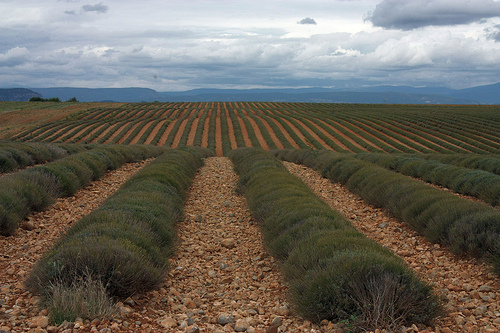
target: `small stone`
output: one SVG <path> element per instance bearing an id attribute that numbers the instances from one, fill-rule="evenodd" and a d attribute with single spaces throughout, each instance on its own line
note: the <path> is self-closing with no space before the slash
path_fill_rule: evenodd
<path id="1" fill-rule="evenodd" d="M 208 272 L 208 276 L 212 278 L 215 278 L 217 275 L 215 271 L 213 270 L 209 270 Z"/>
<path id="2" fill-rule="evenodd" d="M 233 279 L 231 277 L 227 277 L 221 280 L 222 285 L 223 284 L 228 284 L 232 283 Z"/>
<path id="3" fill-rule="evenodd" d="M 235 322 L 235 318 L 231 315 L 225 314 L 221 315 L 220 315 L 217 320 L 217 323 L 224 326 L 224 325 L 233 323 Z"/>
<path id="4" fill-rule="evenodd" d="M 172 328 L 177 326 L 177 321 L 171 317 L 164 317 L 159 323 L 162 327 L 167 328 L 167 329 Z"/>
<path id="5" fill-rule="evenodd" d="M 236 240 L 232 238 L 226 238 L 228 239 L 224 239 L 221 241 L 221 245 L 226 248 L 231 249 L 235 247 L 236 247 Z"/>
<path id="6" fill-rule="evenodd" d="M 26 221 L 22 224 L 22 228 L 29 231 L 32 231 L 36 229 L 36 227 L 32 221 Z"/>
<path id="7" fill-rule="evenodd" d="M 188 327 L 186 331 L 186 333 L 200 333 L 200 331 L 198 327 L 194 326 L 190 327 Z"/>
<path id="8" fill-rule="evenodd" d="M 59 328 L 56 326 L 48 326 L 46 329 L 48 333 L 55 333 L 59 331 Z"/>
<path id="9" fill-rule="evenodd" d="M 379 223 L 378 228 L 385 229 L 388 225 L 388 223 L 386 222 L 384 222 L 380 224 Z"/>
<path id="10" fill-rule="evenodd" d="M 185 305 L 187 309 L 193 309 L 197 308 L 197 306 L 195 302 L 191 300 L 186 300 L 188 301 L 185 301 L 184 305 Z"/>
<path id="11" fill-rule="evenodd" d="M 32 318 L 29 325 L 31 329 L 32 328 L 46 328 L 49 324 L 49 318 L 45 316 L 38 316 L 33 318 Z"/>
<path id="12" fill-rule="evenodd" d="M 243 332 L 247 331 L 247 330 L 249 326 L 247 319 L 238 319 L 235 324 L 234 329 L 237 332 Z"/>
<path id="13" fill-rule="evenodd" d="M 274 317 L 272 321 L 272 326 L 277 327 L 281 326 L 282 324 L 282 318 L 280 317 Z"/>
<path id="14" fill-rule="evenodd" d="M 481 292 L 489 292 L 493 289 L 491 287 L 487 285 L 482 285 L 484 286 L 479 287 L 478 291 Z"/>
<path id="15" fill-rule="evenodd" d="M 225 201 L 221 204 L 225 207 L 232 207 L 235 205 L 230 201 Z"/>
<path id="16" fill-rule="evenodd" d="M 441 328 L 440 332 L 443 333 L 453 333 L 453 332 L 450 328 L 446 327 L 442 327 L 444 328 Z"/>
<path id="17" fill-rule="evenodd" d="M 203 221 L 203 219 L 201 215 L 196 215 L 194 219 L 194 221 L 199 223 Z"/>
<path id="18" fill-rule="evenodd" d="M 291 313 L 290 312 L 287 306 L 285 306 L 276 308 L 275 309 L 274 313 L 280 316 L 287 316 Z"/>
<path id="19" fill-rule="evenodd" d="M 266 329 L 266 333 L 278 333 L 278 327 L 276 326 L 270 326 L 272 327 L 267 327 Z"/>

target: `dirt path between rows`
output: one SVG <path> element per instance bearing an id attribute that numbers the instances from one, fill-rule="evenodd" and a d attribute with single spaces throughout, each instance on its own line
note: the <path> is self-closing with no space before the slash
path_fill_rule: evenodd
<path id="1" fill-rule="evenodd" d="M 283 143 L 282 143 L 274 132 L 272 128 L 265 119 L 257 115 L 254 115 L 259 118 L 269 134 L 274 143 L 278 149 L 284 149 L 284 147 Z"/>
<path id="2" fill-rule="evenodd" d="M 130 144 L 137 144 L 140 139 L 149 128 L 157 119 L 155 119 L 145 124 L 138 133 L 131 141 Z"/>
<path id="3" fill-rule="evenodd" d="M 172 119 L 172 120 L 167 127 L 161 137 L 158 143 L 158 146 L 164 146 L 167 140 L 170 133 L 178 120 L 178 118 L 174 119 Z"/>
<path id="4" fill-rule="evenodd" d="M 272 121 L 273 121 L 280 130 L 290 144 L 296 149 L 300 149 L 299 145 L 293 139 L 280 122 L 275 119 L 271 117 L 268 118 Z"/>
<path id="5" fill-rule="evenodd" d="M 215 134 L 215 140 L 216 148 L 215 146 L 216 155 L 220 157 L 223 156 L 223 150 L 222 135 L 221 114 L 221 106 L 219 102 L 217 105 L 216 123 Z"/>
<path id="6" fill-rule="evenodd" d="M 140 121 L 135 124 L 119 139 L 117 143 L 120 144 L 121 144 L 131 136 L 131 135 L 139 126 L 143 126 L 144 122 L 145 121 Z"/>
<path id="7" fill-rule="evenodd" d="M 225 111 L 226 122 L 228 127 L 228 133 L 230 141 L 231 149 L 237 149 L 238 147 L 236 140 L 233 123 L 230 117 L 229 110 L 227 107 L 224 107 Z"/>
<path id="8" fill-rule="evenodd" d="M 187 124 L 191 117 L 193 117 L 195 113 L 201 111 L 198 109 L 193 108 L 193 109 L 187 117 L 183 120 L 178 128 L 177 132 L 175 134 L 174 139 L 171 146 L 173 148 L 177 148 L 184 133 Z"/>
<path id="9" fill-rule="evenodd" d="M 206 108 L 202 108 L 195 119 L 193 121 L 188 137 L 186 145 L 189 146 L 193 146 L 196 134 L 197 129 L 199 124 L 200 119 L 207 110 Z"/>
<path id="10" fill-rule="evenodd" d="M 270 149 L 265 139 L 264 139 L 260 129 L 258 126 L 258 125 L 254 119 L 246 114 L 245 114 L 249 122 L 252 127 L 256 137 L 259 142 L 260 146 L 265 150 L 270 150 Z"/>
<path id="11" fill-rule="evenodd" d="M 329 150 L 333 150 L 333 148 L 331 147 L 322 139 L 310 128 L 303 122 L 300 119 L 296 118 L 295 119 L 295 120 L 297 123 L 299 125 L 307 132 L 322 146 L 326 149 Z"/>
<path id="12" fill-rule="evenodd" d="M 350 143 L 363 151 L 368 152 L 368 150 L 355 141 L 343 132 L 336 128 L 332 125 L 323 120 L 318 118 L 317 120 L 327 126 L 333 131 L 345 138 L 345 140 L 349 141 Z"/>
<path id="13" fill-rule="evenodd" d="M 113 134 L 103 143 L 105 144 L 110 143 L 114 142 L 113 141 L 116 137 L 128 124 L 128 122 L 123 122 L 119 127 L 115 129 Z"/>
<path id="14" fill-rule="evenodd" d="M 234 110 L 236 116 L 240 127 L 244 142 L 245 142 L 245 147 L 253 147 L 253 145 L 249 137 L 247 129 L 243 120 L 239 114 L 238 111 Z"/>
<path id="15" fill-rule="evenodd" d="M 146 140 L 145 140 L 144 144 L 150 144 L 156 136 L 161 128 L 164 124 L 166 122 L 170 120 L 168 119 L 163 119 L 165 120 L 161 120 L 153 129 Z"/>
<path id="16" fill-rule="evenodd" d="M 489 268 L 476 260 L 459 258 L 451 254 L 448 250 L 427 241 L 403 223 L 388 214 L 383 210 L 371 206 L 339 184 L 331 182 L 327 179 L 321 177 L 320 173 L 300 165 L 284 162 L 289 171 L 301 178 L 313 191 L 317 195 L 325 201 L 334 209 L 342 213 L 355 226 L 368 237 L 376 240 L 396 253 L 424 280 L 434 285 L 434 290 L 446 300 L 445 304 L 448 314 L 437 321 L 436 326 L 427 330 L 434 332 L 448 333 L 455 332 L 500 332 L 500 282 L 498 278 L 489 272 Z"/>
<path id="17" fill-rule="evenodd" d="M 364 119 L 367 122 L 373 125 L 374 126 L 378 126 L 384 129 L 393 134 L 394 135 L 390 137 L 393 138 L 393 139 L 399 136 L 419 146 L 430 150 L 434 150 L 406 136 L 401 135 L 401 134 L 394 131 L 386 127 L 376 123 L 370 120 Z M 405 144 L 408 148 L 415 150 L 415 148 L 410 147 Z M 403 144 L 400 140 L 396 140 L 399 142 Z"/>
<path id="18" fill-rule="evenodd" d="M 202 135 L 202 139 L 201 146 L 205 148 L 209 147 L 208 146 L 208 139 L 210 128 L 210 120 L 213 110 L 211 107 L 208 111 L 207 117 L 206 117 L 204 125 L 203 124 L 204 127 Z"/>
<path id="19" fill-rule="evenodd" d="M 313 121 L 309 119 L 304 118 L 302 119 L 306 119 L 316 130 L 317 131 L 319 131 L 324 135 L 331 140 L 338 146 L 342 149 L 347 151 L 350 152 L 354 152 L 351 150 L 335 137 L 330 133 Z"/>

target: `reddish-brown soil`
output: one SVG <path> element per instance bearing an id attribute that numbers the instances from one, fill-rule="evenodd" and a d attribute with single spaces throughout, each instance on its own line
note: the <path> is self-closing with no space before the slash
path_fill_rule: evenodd
<path id="1" fill-rule="evenodd" d="M 137 143 L 144 134 L 155 121 L 155 120 L 148 122 L 144 124 L 144 125 L 136 136 L 131 140 L 130 144 L 137 144 Z"/>
<path id="2" fill-rule="evenodd" d="M 261 118 L 262 117 L 257 116 L 262 122 L 274 143 L 277 147 L 279 149 L 283 149 L 284 147 L 282 143 L 279 139 L 274 132 L 272 128 L 265 119 Z"/>
<path id="3" fill-rule="evenodd" d="M 290 144 L 296 149 L 297 149 L 301 148 L 299 146 L 293 139 L 290 135 L 280 123 L 276 120 L 270 117 L 269 119 L 275 123 L 277 127 L 281 130 L 282 133 Z"/>
<path id="4" fill-rule="evenodd" d="M 353 152 L 349 149 L 341 142 L 327 131 L 317 124 L 314 122 L 309 120 L 309 119 L 307 120 L 315 129 L 315 130 L 320 132 L 324 135 L 331 140 L 341 148 L 347 151 Z"/>
<path id="5" fill-rule="evenodd" d="M 262 149 L 267 150 L 269 150 L 269 147 L 267 143 L 263 137 L 259 127 L 258 126 L 254 119 L 248 116 L 247 117 L 249 118 L 247 118 L 250 123 Z"/>
<path id="6" fill-rule="evenodd" d="M 434 138 L 439 142 L 441 141 L 445 142 L 450 145 L 455 147 L 459 148 L 468 152 L 471 152 L 465 148 L 461 147 L 458 146 L 448 141 L 438 137 L 429 133 L 424 133 L 427 135 Z M 409 127 L 409 126 L 401 124 L 399 125 L 402 130 L 404 130 L 404 127 Z M 447 136 L 447 137 L 451 138 L 448 136 Z M 458 139 L 453 139 L 456 140 Z M 435 142 L 434 144 L 436 144 Z M 439 145 L 438 143 L 437 145 Z M 445 149 L 447 149 L 446 147 Z"/>
<path id="7" fill-rule="evenodd" d="M 240 116 L 236 110 L 233 111 L 235 112 L 239 125 L 240 125 L 241 131 L 243 138 L 246 147 L 253 147 L 252 143 L 249 137 L 247 129 L 243 120 Z"/>
<path id="8" fill-rule="evenodd" d="M 360 136 L 350 129 L 339 123 L 333 120 L 329 120 L 332 122 L 336 124 L 340 127 L 347 132 L 348 132 L 359 138 L 361 140 L 370 146 L 371 146 L 377 149 L 382 150 L 382 149 L 373 143 L 368 141 L 364 138 Z"/>
<path id="9" fill-rule="evenodd" d="M 375 136 L 359 126 L 354 122 L 350 122 L 349 124 L 354 127 L 356 128 L 363 133 L 369 136 L 375 138 L 373 139 L 378 140 L 384 143 L 388 146 L 394 149 L 399 151 L 399 149 L 398 149 L 392 145 L 380 139 L 375 137 Z M 384 150 L 380 147 L 377 147 L 382 150 Z M 372 143 L 372 145 L 376 145 L 374 144 Z M 371 140 L 370 142 L 372 142 Z"/>
<path id="10" fill-rule="evenodd" d="M 283 118 L 283 120 L 294 132 L 301 140 L 301 141 L 309 147 L 314 149 L 314 147 L 305 137 L 300 131 L 300 130 L 295 127 L 291 122 L 286 119 Z"/>
<path id="11" fill-rule="evenodd" d="M 206 112 L 206 108 L 202 108 L 198 114 L 197 115 L 196 119 L 194 119 L 189 133 L 188 138 L 186 145 L 189 146 L 193 146 L 197 129 L 199 125 L 200 118 L 201 118 L 204 112 Z"/>
<path id="12" fill-rule="evenodd" d="M 234 129 L 232 121 L 231 121 L 228 108 L 225 107 L 225 115 L 228 127 L 229 136 L 231 147 L 231 149 L 235 149 L 238 148 L 237 143 L 235 137 Z"/>
<path id="13" fill-rule="evenodd" d="M 105 123 L 99 126 L 93 130 L 88 134 L 80 140 L 77 142 L 83 142 L 89 139 L 94 133 L 98 131 L 104 127 L 109 126 L 109 125 Z"/>
<path id="14" fill-rule="evenodd" d="M 322 139 L 310 128 L 304 124 L 301 120 L 297 119 L 295 119 L 298 124 L 305 130 L 318 142 L 326 149 L 331 150 L 333 149 Z"/>
<path id="15" fill-rule="evenodd" d="M 178 147 L 183 134 L 187 124 L 187 123 L 193 115 L 200 110 L 194 108 L 193 109 L 190 113 L 181 123 L 174 137 L 174 139 L 171 146 L 172 148 L 176 148 Z"/>
<path id="16" fill-rule="evenodd" d="M 175 124 L 178 120 L 178 118 L 176 119 L 172 119 L 172 120 L 167 127 L 161 137 L 159 141 L 158 146 L 164 146 L 169 135 L 173 128 Z"/>
<path id="17" fill-rule="evenodd" d="M 378 133 L 384 137 L 384 139 L 388 135 L 379 130 L 373 127 L 366 124 L 362 124 L 367 127 L 372 131 Z M 397 139 L 397 136 L 389 137 L 389 139 L 391 139 L 396 142 L 404 146 L 409 149 L 414 149 Z M 392 148 L 393 146 L 386 142 L 386 144 L 390 145 Z M 385 142 L 385 140 L 379 139 L 380 140 L 384 142 Z M 367 132 L 365 131 L 365 133 L 369 133 Z M 356 122 L 358 123 L 357 120 Z M 361 124 L 360 121 L 359 123 Z"/>
<path id="18" fill-rule="evenodd" d="M 346 135 L 341 131 L 340 131 L 336 128 L 330 124 L 320 119 L 317 120 L 319 121 L 330 128 L 333 131 L 344 137 L 345 139 L 355 146 L 364 151 L 369 151 L 363 147 L 352 139 Z"/>
<path id="19" fill-rule="evenodd" d="M 217 104 L 216 124 L 216 128 L 215 139 L 216 146 L 215 148 L 217 157 L 218 156 L 223 156 L 222 132 L 221 123 L 221 110 L 220 103 Z"/>
<path id="20" fill-rule="evenodd" d="M 64 127 L 55 132 L 54 134 L 50 136 L 45 139 L 47 142 L 53 140 L 55 141 L 61 134 L 61 133 L 66 131 L 66 128 Z M 32 141 L 38 141 L 36 137 L 34 138 L 30 140 Z M 38 137 L 43 134 L 43 133 L 38 136 L 37 137 Z M 49 128 L 48 130 L 50 130 Z"/>
<path id="21" fill-rule="evenodd" d="M 13 111 L 8 111 L 0 113 L 0 139 L 8 138 L 27 129 L 38 125 L 42 123 L 46 123 L 55 122 L 63 119 L 71 114 L 79 111 L 97 107 L 115 107 L 123 104 L 121 103 L 78 103 L 78 104 L 65 107 L 64 105 L 58 105 L 53 108 L 44 108 L 48 104 L 41 104 L 32 109 L 17 110 Z"/>
<path id="22" fill-rule="evenodd" d="M 138 122 L 134 125 L 119 139 L 117 143 L 120 144 L 121 144 L 130 137 L 133 131 L 140 126 L 143 126 L 145 122 L 141 121 L 139 122 Z"/>
<path id="23" fill-rule="evenodd" d="M 210 108 L 209 108 L 207 116 L 205 120 L 203 133 L 202 136 L 202 141 L 201 146 L 205 148 L 208 147 L 208 138 L 210 126 L 209 125 L 211 115 L 213 111 L 212 107 Z"/>
<path id="24" fill-rule="evenodd" d="M 437 321 L 434 327 L 425 328 L 429 332 L 500 332 L 500 283 L 497 277 L 489 272 L 489 267 L 473 259 L 459 258 L 437 244 L 432 244 L 420 236 L 406 225 L 383 210 L 367 204 L 357 196 L 350 192 L 340 184 L 331 182 L 323 177 L 317 172 L 306 167 L 284 162 L 289 171 L 298 176 L 321 198 L 327 202 L 332 208 L 342 213 L 355 226 L 368 237 L 373 239 L 392 250 L 402 258 L 418 275 L 422 279 L 433 285 L 434 291 L 442 297 L 447 313 Z"/>
<path id="25" fill-rule="evenodd" d="M 113 134 L 103 143 L 109 143 L 113 142 L 113 141 L 118 135 L 128 124 L 127 122 L 124 122 L 120 125 L 122 126 L 117 126 L 114 130 Z"/>
<path id="26" fill-rule="evenodd" d="M 158 133 L 158 132 L 160 129 L 168 119 L 163 119 L 165 120 L 160 121 L 153 129 L 148 137 L 144 143 L 146 144 L 150 144 L 156 136 Z"/>
<path id="27" fill-rule="evenodd" d="M 403 136 L 401 134 L 397 133 L 392 130 L 387 128 L 388 127 L 382 126 L 383 125 L 373 123 L 372 121 L 366 120 L 368 123 L 372 124 L 377 125 L 394 134 L 391 138 L 395 139 L 395 137 L 399 136 Z M 415 144 L 428 149 L 432 150 L 433 149 L 429 148 L 422 144 L 406 136 L 404 136 L 405 139 Z M 415 149 L 406 145 L 404 145 L 412 149 Z M 396 141 L 400 142 L 399 140 Z"/>

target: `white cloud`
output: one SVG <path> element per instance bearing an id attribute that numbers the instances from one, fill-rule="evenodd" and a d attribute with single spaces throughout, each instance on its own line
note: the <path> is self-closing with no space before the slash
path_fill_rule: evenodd
<path id="1" fill-rule="evenodd" d="M 454 86 L 461 78 L 470 85 L 485 81 L 496 82 L 500 76 L 500 69 L 496 59 L 499 52 L 500 20 L 494 18 L 460 26 L 430 26 L 419 30 L 381 29 L 363 21 L 363 14 L 377 8 L 374 0 L 345 1 L 323 0 L 302 1 L 290 0 L 239 2 L 224 0 L 196 0 L 184 2 L 144 0 L 140 2 L 128 0 L 91 4 L 84 2 L 50 0 L 43 6 L 36 0 L 16 1 L 7 0 L 0 3 L 0 10 L 9 20 L 0 20 L 0 69 L 3 87 L 18 86 L 82 86 L 86 87 L 141 86 L 163 91 L 203 87 L 231 87 L 333 85 L 340 80 L 394 84 Z M 304 12 L 322 24 L 297 24 L 297 18 L 304 17 Z M 488 0 L 478 0 L 478 8 L 483 8 Z M 444 6 L 451 6 L 449 1 L 434 0 Z M 90 6 L 87 13 L 83 11 L 82 5 Z M 17 14 L 27 12 L 26 18 Z M 453 0 L 460 5 L 464 0 Z M 104 12 L 108 15 L 90 15 Z M 108 5 L 114 9 L 109 13 Z"/>

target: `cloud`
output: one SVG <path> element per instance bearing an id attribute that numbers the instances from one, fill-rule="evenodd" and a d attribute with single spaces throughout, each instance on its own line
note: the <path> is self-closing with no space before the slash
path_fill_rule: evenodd
<path id="1" fill-rule="evenodd" d="M 494 28 L 489 28 L 485 29 L 485 31 L 487 35 L 488 38 L 493 40 L 496 42 L 500 42 L 500 25 L 495 25 Z"/>
<path id="2" fill-rule="evenodd" d="M 382 0 L 376 7 L 371 15 L 366 19 L 372 22 L 374 26 L 390 29 L 410 30 L 422 27 L 431 26 L 447 26 L 472 23 L 488 18 L 496 17 L 500 17 L 500 2 L 489 0 L 435 0 L 431 1 L 427 0 Z"/>
<path id="3" fill-rule="evenodd" d="M 76 15 L 76 12 L 73 10 L 69 11 L 64 11 L 65 14 L 72 15 Z"/>
<path id="4" fill-rule="evenodd" d="M 100 4 L 90 5 L 84 5 L 82 6 L 82 10 L 85 12 L 93 12 L 102 13 L 106 13 L 109 8 L 105 5 L 102 3 L 98 3 Z"/>
<path id="5" fill-rule="evenodd" d="M 14 47 L 6 52 L 5 54 L 0 54 L 0 66 L 13 67 L 24 63 L 27 59 L 30 53 L 27 48 L 23 47 Z"/>
<path id="6" fill-rule="evenodd" d="M 312 18 L 307 17 L 297 22 L 297 24 L 307 25 L 308 24 L 316 25 L 317 24 L 315 20 Z"/>

